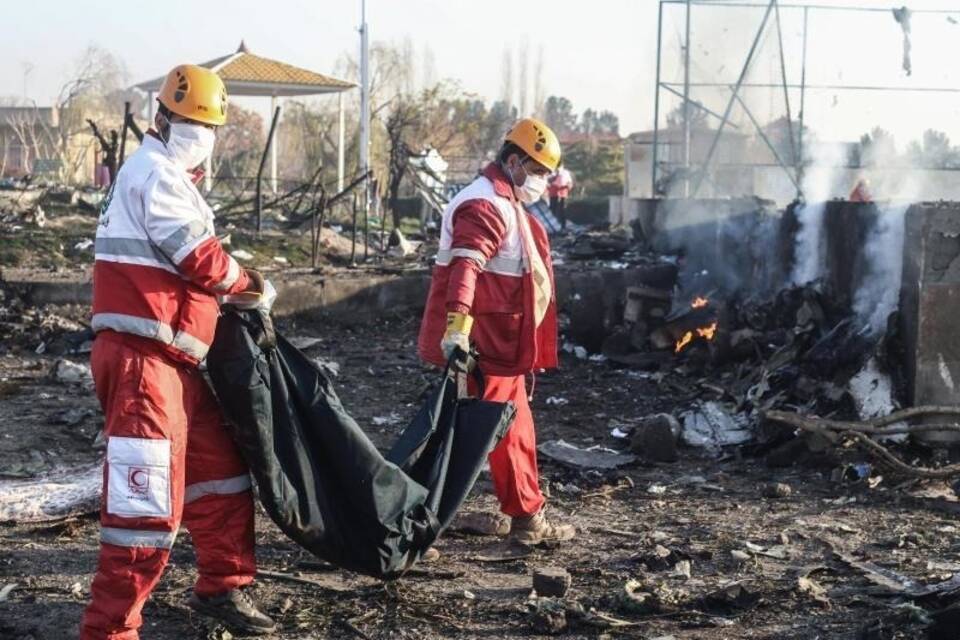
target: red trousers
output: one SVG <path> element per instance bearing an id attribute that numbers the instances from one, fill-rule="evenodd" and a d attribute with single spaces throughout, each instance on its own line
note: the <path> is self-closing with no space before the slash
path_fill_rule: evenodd
<path id="1" fill-rule="evenodd" d="M 485 375 L 486 390 L 482 399 L 499 402 L 512 401 L 516 408 L 516 416 L 506 435 L 489 455 L 489 460 L 494 489 L 503 513 L 513 517 L 529 516 L 539 512 L 545 501 L 539 486 L 535 428 L 526 390 L 524 376 L 497 376 Z"/>
<path id="2" fill-rule="evenodd" d="M 171 361 L 160 352 L 158 342 L 105 330 L 97 335 L 90 360 L 97 393 L 106 418 L 107 453 L 101 509 L 101 543 L 98 567 L 91 589 L 92 598 L 83 618 L 80 640 L 137 640 L 142 607 L 163 573 L 182 519 L 190 533 L 196 553 L 199 575 L 194 592 L 211 596 L 250 583 L 256 571 L 254 553 L 254 511 L 247 468 L 224 428 L 222 415 L 212 394 L 197 369 Z"/>

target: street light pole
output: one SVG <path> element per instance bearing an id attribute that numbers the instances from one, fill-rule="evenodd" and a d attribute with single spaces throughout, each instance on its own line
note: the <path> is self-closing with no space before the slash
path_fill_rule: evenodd
<path id="1" fill-rule="evenodd" d="M 370 132 L 369 59 L 369 31 L 366 19 L 366 0 L 361 0 L 360 53 L 361 104 L 360 125 L 360 140 L 359 161 L 361 174 L 364 175 L 362 193 L 364 214 L 368 216 L 371 204 L 370 200 L 369 159 Z"/>

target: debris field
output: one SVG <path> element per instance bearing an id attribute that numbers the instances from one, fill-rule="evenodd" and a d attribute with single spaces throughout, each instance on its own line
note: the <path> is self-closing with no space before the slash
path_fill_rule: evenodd
<path id="1" fill-rule="evenodd" d="M 450 530 L 439 543 L 440 561 L 419 565 L 398 581 L 384 583 L 342 572 L 310 556 L 283 537 L 265 516 L 258 519 L 258 556 L 262 573 L 255 592 L 282 625 L 278 638 L 634 637 L 639 638 L 916 638 L 939 624 L 931 613 L 942 608 L 960 586 L 950 578 L 960 572 L 956 497 L 943 480 L 922 480 L 889 471 L 855 448 L 805 446 L 793 461 L 776 460 L 774 443 L 705 447 L 670 440 L 694 396 L 703 396 L 704 364 L 691 365 L 690 356 L 652 372 L 565 353 L 560 371 L 538 375 L 533 403 L 541 446 L 541 474 L 551 510 L 576 524 L 581 535 L 571 543 L 552 548 L 519 549 L 501 540 Z M 102 419 L 82 370 L 84 344 L 36 354 L 35 334 L 27 340 L 8 340 L 1 361 L 0 437 L 2 482 L 15 482 L 52 468 L 96 463 L 103 450 L 97 439 Z M 0 636 L 13 638 L 73 638 L 85 603 L 96 558 L 98 525 L 93 515 L 51 522 L 0 526 Z M 411 416 L 436 373 L 421 366 L 414 352 L 418 318 L 392 316 L 387 323 L 345 325 L 289 319 L 279 322 L 282 331 L 337 373 L 336 384 L 346 406 L 379 445 L 388 443 Z M 225 632 L 192 615 L 184 603 L 195 575 L 188 533 L 179 536 L 170 568 L 147 605 L 145 634 L 153 638 L 223 638 Z M 481 479 L 467 509 L 495 509 L 488 479 Z M 80 308 L 37 310 L 43 317 L 82 320 Z M 660 446 L 644 429 L 659 426 Z"/>

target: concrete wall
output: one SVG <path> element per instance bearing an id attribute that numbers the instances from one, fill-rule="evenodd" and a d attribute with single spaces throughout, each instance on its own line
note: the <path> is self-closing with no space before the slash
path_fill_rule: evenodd
<path id="1" fill-rule="evenodd" d="M 960 331 L 957 326 L 960 315 L 960 203 L 925 203 L 912 206 L 908 211 L 906 219 L 903 282 L 901 293 L 901 325 L 907 347 L 907 373 L 911 404 L 960 404 Z"/>

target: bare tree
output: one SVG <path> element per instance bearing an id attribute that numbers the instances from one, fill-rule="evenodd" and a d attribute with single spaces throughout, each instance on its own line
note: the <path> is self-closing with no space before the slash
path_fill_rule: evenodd
<path id="1" fill-rule="evenodd" d="M 120 92 L 125 82 L 126 73 L 121 62 L 110 53 L 96 46 L 89 46 L 78 60 L 71 78 L 62 85 L 54 104 L 49 111 L 43 110 L 34 102 L 27 103 L 23 109 L 14 110 L 5 120 L 27 155 L 26 162 L 28 167 L 41 158 L 56 160 L 58 181 L 71 183 L 87 158 L 94 141 L 90 138 L 83 144 L 77 138 L 87 132 L 86 120 L 93 115 L 107 112 L 110 105 L 109 97 Z M 115 120 L 122 120 L 121 111 Z"/>
<path id="2" fill-rule="evenodd" d="M 528 62 L 529 44 L 527 38 L 523 38 L 519 49 L 518 62 L 520 66 L 519 75 L 519 111 L 522 118 L 528 115 L 528 94 L 529 84 L 528 80 L 529 60 Z"/>
<path id="3" fill-rule="evenodd" d="M 511 107 L 514 103 L 513 63 L 512 49 L 508 46 L 503 50 L 501 69 L 502 76 L 501 81 L 501 101 Z"/>

